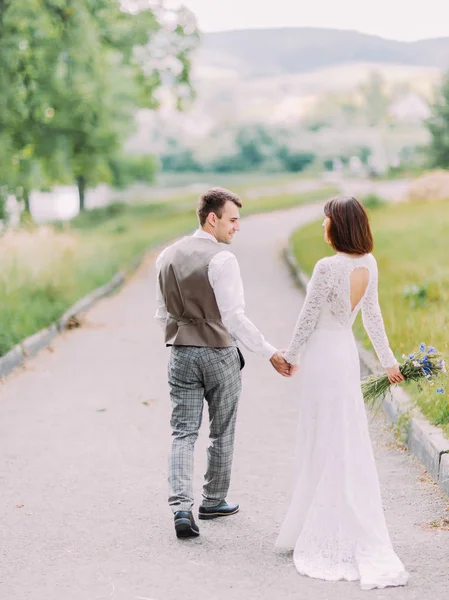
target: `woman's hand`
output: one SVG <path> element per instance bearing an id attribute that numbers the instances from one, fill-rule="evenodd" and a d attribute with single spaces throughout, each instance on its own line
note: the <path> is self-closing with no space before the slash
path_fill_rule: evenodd
<path id="1" fill-rule="evenodd" d="M 290 369 L 289 371 L 289 375 L 292 376 L 299 370 L 299 363 L 295 364 L 286 363 L 289 364 Z M 279 351 L 281 355 L 285 360 L 285 357 L 286 349 Z"/>
<path id="2" fill-rule="evenodd" d="M 285 377 L 291 377 L 290 368 L 290 364 L 286 362 L 284 358 L 281 353 L 278 351 L 270 358 L 270 362 L 277 372 L 281 375 Z"/>
<path id="3" fill-rule="evenodd" d="M 398 384 L 402 383 L 405 379 L 404 377 L 401 373 L 399 369 L 399 365 L 396 365 L 396 366 L 388 368 L 385 369 L 387 375 L 390 382 L 390 384 Z"/>

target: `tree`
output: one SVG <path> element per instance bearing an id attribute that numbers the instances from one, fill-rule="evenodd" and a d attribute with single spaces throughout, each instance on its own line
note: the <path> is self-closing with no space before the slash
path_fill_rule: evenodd
<path id="1" fill-rule="evenodd" d="M 29 211 L 29 196 L 32 188 L 40 186 L 45 164 L 53 164 L 53 172 L 59 164 L 58 159 L 52 160 L 58 149 L 57 144 L 43 144 L 45 124 L 48 119 L 52 84 L 52 80 L 55 76 L 55 61 L 57 56 L 58 38 L 59 33 L 54 26 L 51 15 L 45 8 L 40 0 L 14 0 L 14 2 L 0 2 L 0 129 L 2 133 L 2 146 L 4 150 L 0 168 L 0 182 L 10 191 L 25 201 L 25 207 Z"/>
<path id="2" fill-rule="evenodd" d="M 173 152 L 164 154 L 160 157 L 163 171 L 171 172 L 201 172 L 203 169 L 201 164 L 197 161 L 192 150 L 188 148 L 184 149 L 179 149 Z"/>
<path id="3" fill-rule="evenodd" d="M 196 27 L 190 14 L 184 9 L 172 14 L 170 30 L 164 29 L 163 22 L 167 15 L 162 6 L 154 10 L 148 9 L 149 3 L 135 3 L 126 11 L 120 10 L 119 0 L 98 0 L 94 3 L 86 2 L 84 13 L 78 9 L 64 27 L 67 52 L 67 81 L 63 90 L 59 90 L 58 98 L 69 110 L 62 110 L 62 115 L 69 118 L 68 128 L 74 132 L 70 139 L 69 158 L 79 191 L 80 209 L 84 210 L 84 195 L 87 186 L 111 179 L 110 166 L 132 126 L 134 112 L 140 107 L 157 108 L 158 102 L 156 95 L 159 88 L 168 83 L 176 90 L 178 107 L 182 108 L 183 102 L 191 96 L 189 55 L 197 40 Z M 87 34 L 91 41 L 87 47 L 80 42 Z"/>
<path id="4" fill-rule="evenodd" d="M 157 161 L 153 155 L 130 155 L 126 156 L 121 156 L 112 160 L 109 166 L 112 173 L 112 183 L 114 187 L 123 189 L 136 182 L 149 182 L 153 181 L 157 166 Z"/>
<path id="5" fill-rule="evenodd" d="M 449 72 L 444 78 L 435 102 L 431 107 L 431 115 L 426 123 L 431 136 L 431 142 L 428 150 L 430 159 L 433 166 L 443 168 L 449 168 Z"/>
<path id="6" fill-rule="evenodd" d="M 238 151 L 238 160 L 240 164 L 239 170 L 250 170 L 259 168 L 270 154 L 272 154 L 275 147 L 275 143 L 270 134 L 262 124 L 248 126 L 243 128 L 238 131 L 235 140 Z"/>
<path id="7" fill-rule="evenodd" d="M 361 86 L 361 90 L 365 100 L 365 105 L 367 117 L 369 125 L 374 126 L 381 124 L 386 119 L 389 103 L 389 99 L 386 93 L 384 80 L 381 74 L 376 71 L 372 71 L 369 76 L 367 83 Z"/>
<path id="8" fill-rule="evenodd" d="M 264 157 L 261 141 L 257 132 L 249 130 L 240 130 L 237 135 L 235 141 L 239 151 L 240 159 L 243 168 L 256 169 L 263 163 Z"/>
<path id="9" fill-rule="evenodd" d="M 190 54 L 199 38 L 191 13 L 183 9 L 168 12 L 161 3 L 151 11 L 149 2 L 108 0 L 1 0 L 0 4 L 0 123 L 3 141 L 8 149 L 8 160 L 0 168 L 0 182 L 27 201 L 31 189 L 59 182 L 76 181 L 79 190 L 80 208 L 84 208 L 85 188 L 99 182 L 113 180 L 111 166 L 121 153 L 122 146 L 132 129 L 134 114 L 139 107 L 156 108 L 158 104 L 157 92 L 164 86 L 173 89 L 179 109 L 193 94 L 190 83 Z M 169 13 L 172 17 L 168 26 L 166 17 Z"/>
<path id="10" fill-rule="evenodd" d="M 360 159 L 363 165 L 368 165 L 371 157 L 373 153 L 371 148 L 369 146 L 361 145 L 356 152 L 356 154 Z"/>
<path id="11" fill-rule="evenodd" d="M 308 152 L 293 151 L 286 146 L 281 146 L 278 151 L 277 154 L 286 171 L 293 172 L 301 172 L 308 166 L 313 163 L 316 157 L 314 153 Z"/>

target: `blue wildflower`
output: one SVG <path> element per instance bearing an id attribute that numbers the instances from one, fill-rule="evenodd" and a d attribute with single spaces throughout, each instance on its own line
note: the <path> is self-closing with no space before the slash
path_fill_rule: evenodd
<path id="1" fill-rule="evenodd" d="M 419 348 L 421 352 L 425 352 L 426 348 L 426 344 L 425 343 L 421 343 Z"/>
<path id="2" fill-rule="evenodd" d="M 444 394 L 445 390 L 442 388 L 440 388 L 436 390 L 436 393 L 439 394 Z"/>
<path id="3" fill-rule="evenodd" d="M 415 356 L 414 354 L 410 354 L 408 358 L 412 360 L 416 357 Z"/>
<path id="4" fill-rule="evenodd" d="M 436 354 L 437 352 L 436 348 L 432 346 L 429 346 L 428 351 L 429 354 Z"/>

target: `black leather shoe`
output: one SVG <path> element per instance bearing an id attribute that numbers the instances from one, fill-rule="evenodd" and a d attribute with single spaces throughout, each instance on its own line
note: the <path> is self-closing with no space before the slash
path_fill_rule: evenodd
<path id="1" fill-rule="evenodd" d="M 174 522 L 176 534 L 178 538 L 196 537 L 200 535 L 199 529 L 194 520 L 192 512 L 186 511 L 179 511 L 174 514 Z"/>
<path id="2" fill-rule="evenodd" d="M 200 520 L 214 519 L 220 517 L 225 517 L 230 516 L 236 514 L 239 510 L 239 504 L 232 505 L 228 505 L 226 501 L 222 500 L 217 506 L 213 507 L 209 507 L 199 506 L 199 514 L 198 516 Z"/>

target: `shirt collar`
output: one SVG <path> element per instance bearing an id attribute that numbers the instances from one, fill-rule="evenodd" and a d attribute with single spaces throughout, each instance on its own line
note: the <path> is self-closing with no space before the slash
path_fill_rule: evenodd
<path id="1" fill-rule="evenodd" d="M 216 238 L 212 235 L 205 231 L 201 229 L 197 229 L 193 235 L 193 237 L 203 238 L 204 239 L 208 239 L 218 244 L 218 242 Z"/>

